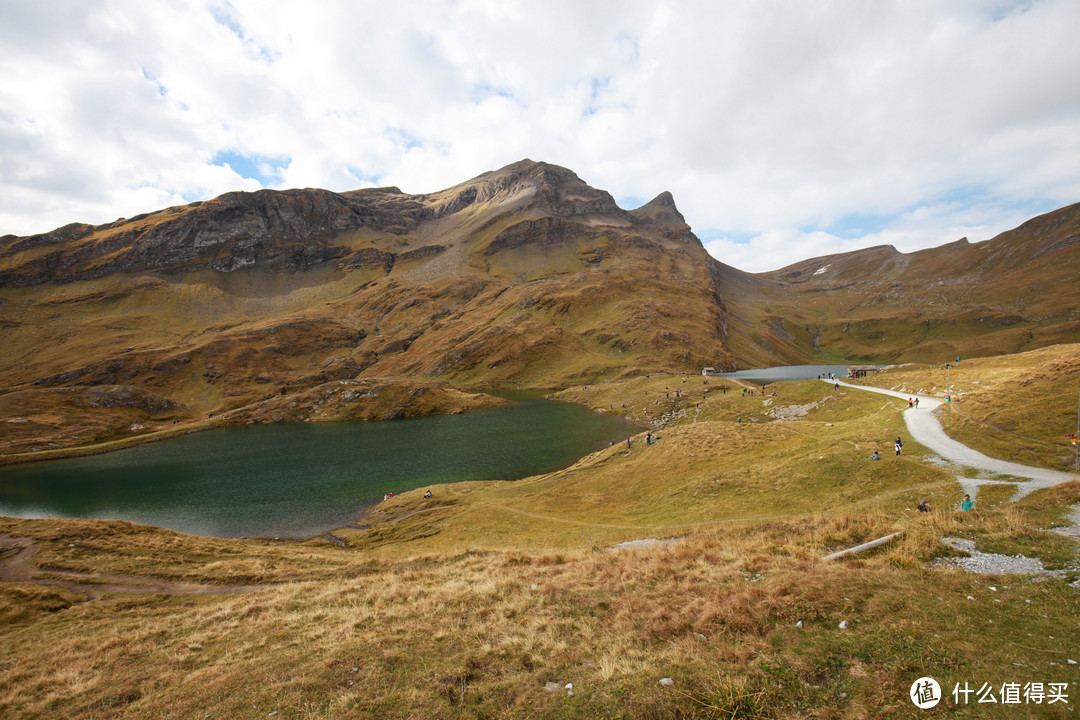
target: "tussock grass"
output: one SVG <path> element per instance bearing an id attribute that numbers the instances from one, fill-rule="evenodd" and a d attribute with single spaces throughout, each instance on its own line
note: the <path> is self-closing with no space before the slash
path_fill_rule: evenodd
<path id="1" fill-rule="evenodd" d="M 1068 678 L 1066 670 L 1052 671 L 1046 663 L 1077 646 L 1075 590 L 1058 581 L 1013 580 L 998 596 L 987 585 L 1002 582 L 923 566 L 935 553 L 936 535 L 1004 523 L 1003 517 L 935 512 L 930 517 L 896 516 L 883 511 L 836 511 L 801 519 L 690 533 L 675 544 L 619 551 L 571 550 L 556 553 L 476 552 L 381 564 L 364 577 L 292 582 L 251 595 L 218 597 L 118 596 L 3 626 L 5 645 L 20 664 L 4 666 L 0 711 L 89 718 L 171 715 L 262 716 L 274 711 L 295 717 L 796 717 L 825 710 L 836 717 L 913 717 L 906 690 L 914 678 L 929 672 L 943 683 L 976 677 Z M 836 563 L 819 560 L 823 547 L 863 540 L 900 527 L 907 531 L 901 543 Z M 544 692 L 545 682 L 574 683 L 575 697 Z M 1040 638 L 1020 647 L 1008 643 L 1029 632 Z M 661 676 L 675 679 L 672 689 L 658 685 Z"/>
<path id="2" fill-rule="evenodd" d="M 218 583 L 264 583 L 255 593 L 224 595 L 106 594 L 94 600 L 75 591 L 12 583 L 0 583 L 0 717 L 260 717 L 337 718 L 599 718 L 921 718 L 906 694 L 914 679 L 931 674 L 949 694 L 954 683 L 1080 682 L 1078 669 L 1063 662 L 1080 644 L 1078 590 L 1059 578 L 977 576 L 929 564 L 935 558 L 957 554 L 940 537 L 970 537 L 981 551 L 1022 553 L 1061 568 L 1076 562 L 1076 544 L 1044 530 L 1061 524 L 1080 495 L 1080 481 L 1036 492 L 1015 504 L 993 487 L 982 488 L 975 512 L 954 511 L 963 493 L 954 476 L 923 460 L 912 442 L 899 459 L 887 452 L 891 438 L 903 432 L 900 403 L 811 381 L 781 386 L 775 396 L 712 395 L 653 430 L 658 442 L 646 446 L 643 434 L 589 456 L 565 470 L 512 483 L 480 482 L 435 486 L 432 499 L 408 492 L 372 510 L 368 525 L 336 531 L 349 545 L 198 538 L 125 523 L 70 520 L 0 520 L 0 533 L 34 537 L 37 572 L 88 572 Z M 570 391 L 593 397 L 628 397 L 628 412 L 640 413 L 671 378 L 655 375 Z M 1070 717 L 1067 705 L 955 707 L 982 717 Z M 823 555 L 899 531 L 899 539 L 869 552 L 823 562 Z M 801 418 L 766 418 L 779 402 L 808 409 Z M 547 682 L 574 684 L 574 697 L 544 690 Z M 648 538 L 665 543 L 611 550 L 618 542 Z M 935 511 L 920 515 L 914 505 L 925 497 Z M 731 412 L 760 417 L 735 423 Z M 866 460 L 876 447 L 883 460 Z"/>

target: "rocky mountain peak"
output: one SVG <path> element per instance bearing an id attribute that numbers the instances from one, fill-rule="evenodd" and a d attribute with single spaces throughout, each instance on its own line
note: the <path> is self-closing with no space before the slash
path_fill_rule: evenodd
<path id="1" fill-rule="evenodd" d="M 453 199 L 440 210 L 440 214 L 456 211 L 470 203 L 489 202 L 519 206 L 527 205 L 556 216 L 615 213 L 622 212 L 608 192 L 593 188 L 584 182 L 572 170 L 552 164 L 524 159 L 497 170 L 484 173 L 448 191 L 454 193 Z"/>
<path id="2" fill-rule="evenodd" d="M 669 191 L 663 191 L 651 201 L 631 212 L 637 219 L 668 224 L 686 225 L 685 219 L 679 211 L 672 195 Z"/>
<path id="3" fill-rule="evenodd" d="M 692 232 L 684 217 L 678 209 L 671 193 L 667 191 L 663 191 L 651 201 L 629 213 L 634 223 L 640 225 L 659 227 L 667 237 L 684 242 L 700 245 L 700 241 Z"/>

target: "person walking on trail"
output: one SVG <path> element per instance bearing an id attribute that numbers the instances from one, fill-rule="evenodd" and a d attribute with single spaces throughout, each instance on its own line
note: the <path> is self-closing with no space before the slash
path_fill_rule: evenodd
<path id="1" fill-rule="evenodd" d="M 918 409 L 919 402 L 919 398 L 915 396 L 914 401 L 914 405 L 915 409 Z"/>
<path id="2" fill-rule="evenodd" d="M 632 448 L 632 442 L 631 438 L 628 438 L 627 441 L 627 448 L 630 449 Z"/>
<path id="3" fill-rule="evenodd" d="M 962 502 L 961 509 L 963 511 L 967 511 L 973 509 L 974 505 L 973 501 L 970 498 L 970 494 L 965 494 L 963 504 Z"/>
<path id="4" fill-rule="evenodd" d="M 895 438 L 895 447 L 896 455 L 900 457 L 903 443 L 900 437 Z"/>

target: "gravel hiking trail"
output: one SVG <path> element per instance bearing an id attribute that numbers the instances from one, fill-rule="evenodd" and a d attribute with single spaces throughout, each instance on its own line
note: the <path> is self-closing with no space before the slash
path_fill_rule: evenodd
<path id="1" fill-rule="evenodd" d="M 1016 484 L 1018 488 L 1012 500 L 1018 500 L 1036 490 L 1078 479 L 1077 474 L 1028 466 L 992 458 L 958 442 L 947 435 L 935 414 L 936 410 L 945 404 L 942 399 L 831 380 L 824 381 L 849 388 L 887 395 L 905 400 L 919 397 L 919 407 L 904 410 L 904 419 L 911 438 L 949 462 L 998 475 L 1006 475 L 1027 479 Z M 987 478 L 957 477 L 965 491 L 974 497 L 979 486 L 991 484 L 1012 484 L 1016 481 Z"/>

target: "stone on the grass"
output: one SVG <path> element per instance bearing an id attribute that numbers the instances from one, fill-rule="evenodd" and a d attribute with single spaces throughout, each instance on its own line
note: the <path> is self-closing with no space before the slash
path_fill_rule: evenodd
<path id="1" fill-rule="evenodd" d="M 674 682 L 672 678 L 668 677 L 660 678 L 659 684 L 663 686 L 673 686 Z"/>
<path id="2" fill-rule="evenodd" d="M 804 625 L 802 620 L 801 620 L 796 623 L 796 627 L 798 628 L 802 628 Z"/>
<path id="3" fill-rule="evenodd" d="M 549 681 L 544 686 L 546 691 L 551 692 L 561 692 L 562 688 L 559 683 Z"/>
<path id="4" fill-rule="evenodd" d="M 847 621 L 845 620 L 839 623 L 838 627 L 842 630 L 847 629 L 848 625 Z"/>

